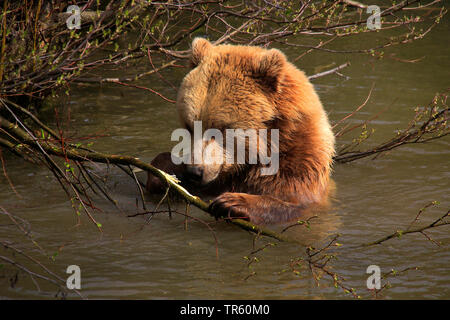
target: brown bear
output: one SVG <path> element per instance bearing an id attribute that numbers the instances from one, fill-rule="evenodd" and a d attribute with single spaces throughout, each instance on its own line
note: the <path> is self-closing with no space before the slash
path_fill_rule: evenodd
<path id="1" fill-rule="evenodd" d="M 184 78 L 178 93 L 177 107 L 182 125 L 192 133 L 195 121 L 201 121 L 203 131 L 214 127 L 223 132 L 227 129 L 278 129 L 278 170 L 272 174 L 261 175 L 261 168 L 268 165 L 249 163 L 247 151 L 244 163 L 239 164 L 217 161 L 212 163 L 174 164 L 169 153 L 162 153 L 154 159 L 152 164 L 166 172 L 176 174 L 187 188 L 195 182 L 217 196 L 210 204 L 210 212 L 218 216 L 245 218 L 257 224 L 286 222 L 300 217 L 308 207 L 322 202 L 327 198 L 330 181 L 330 174 L 335 140 L 326 114 L 318 96 L 305 74 L 288 61 L 283 53 L 276 49 L 268 49 L 252 46 L 228 45 L 212 45 L 207 39 L 195 38 L 192 44 L 192 69 Z M 164 190 L 158 180 L 150 174 L 148 178 L 147 189 L 152 192 Z M 203 143 L 203 148 L 213 145 L 216 157 L 221 153 L 224 158 L 228 157 L 224 148 L 214 147 L 214 138 Z M 247 141 L 246 149 L 252 144 Z"/>

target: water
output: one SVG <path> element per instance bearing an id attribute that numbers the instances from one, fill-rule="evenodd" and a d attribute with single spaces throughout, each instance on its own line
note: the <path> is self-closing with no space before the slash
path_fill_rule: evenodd
<path id="1" fill-rule="evenodd" d="M 214 220 L 198 210 L 191 208 L 192 214 L 211 223 L 214 234 L 202 223 L 190 221 L 185 231 L 184 218 L 175 215 L 171 220 L 166 214 L 155 215 L 148 225 L 143 217 L 128 218 L 128 214 L 137 213 L 136 200 L 139 196 L 131 180 L 116 170 L 109 174 L 114 197 L 120 201 L 122 211 L 102 200 L 97 201 L 102 210 L 94 216 L 104 227 L 100 234 L 83 214 L 80 226 L 68 199 L 46 169 L 28 164 L 11 156 L 5 155 L 7 172 L 21 198 L 12 191 L 3 175 L 0 176 L 0 205 L 9 212 L 29 221 L 34 239 L 52 259 L 43 258 L 38 248 L 17 229 L 6 216 L 0 215 L 0 239 L 11 241 L 38 259 L 63 278 L 68 265 L 80 265 L 82 272 L 82 294 L 87 298 L 190 299 L 339 299 L 352 297 L 324 276 L 318 288 L 308 269 L 301 269 L 298 276 L 288 267 L 292 258 L 304 257 L 305 249 L 291 244 L 279 243 L 255 254 L 250 252 L 274 240 L 260 239 L 254 244 L 252 235 L 231 225 Z M 372 297 L 366 286 L 366 268 L 373 264 L 378 265 L 383 273 L 413 267 L 421 267 L 389 279 L 392 287 L 382 291 L 382 297 L 400 299 L 431 298 L 450 299 L 449 240 L 448 228 L 440 227 L 426 233 L 443 245 L 437 246 L 420 234 L 411 234 L 368 248 L 351 248 L 407 227 L 422 207 L 433 200 L 440 201 L 440 206 L 428 209 L 419 222 L 425 224 L 445 213 L 449 206 L 449 138 L 444 138 L 431 143 L 401 147 L 376 160 L 364 159 L 344 165 L 336 165 L 333 174 L 337 189 L 332 207 L 317 220 L 313 221 L 311 228 L 297 227 L 290 230 L 291 234 L 318 247 L 326 243 L 337 233 L 341 234 L 335 252 L 339 260 L 331 262 L 332 270 L 345 278 L 344 284 L 366 299 Z M 371 125 L 377 130 L 365 146 L 370 147 L 392 136 L 396 129 L 404 128 L 413 115 L 415 107 L 429 103 L 436 93 L 448 88 L 450 64 L 449 29 L 450 24 L 448 16 L 428 37 L 415 43 L 389 49 L 381 62 L 363 55 L 318 53 L 299 60 L 296 64 L 308 74 L 319 72 L 321 66 L 328 69 L 350 60 L 352 65 L 342 71 L 350 80 L 334 75 L 318 79 L 314 83 L 333 123 L 363 103 L 373 84 L 374 89 L 368 104 L 351 120 L 358 123 L 388 107 Z M 170 139 L 171 131 L 179 127 L 175 106 L 145 91 L 114 85 L 73 86 L 70 97 L 60 109 L 70 110 L 70 130 L 78 136 L 92 137 L 94 149 L 110 153 L 135 155 L 149 162 L 158 152 L 169 151 L 174 144 Z M 55 293 L 54 287 L 38 280 L 41 291 L 37 290 L 28 276 L 20 272 L 14 288 L 10 286 L 9 278 L 15 271 L 6 263 L 0 271 L 0 298 L 51 298 Z M 156 77 L 140 80 L 139 85 L 150 87 L 173 99 L 176 93 L 170 86 L 157 81 Z M 162 74 L 177 87 L 187 70 L 177 69 Z M 134 73 L 149 68 L 145 60 L 131 67 Z M 288 57 L 293 60 L 301 52 L 294 48 L 284 48 Z M 54 124 L 54 111 L 50 109 L 43 111 L 43 117 Z M 423 58 L 417 63 L 402 63 L 389 57 L 405 59 Z M 339 146 L 353 139 L 351 134 L 337 141 Z M 341 43 L 341 50 L 349 45 L 358 46 L 355 42 Z M 7 256 L 6 250 L 0 248 L 0 255 Z M 249 264 L 249 259 L 255 256 L 259 259 Z M 68 122 L 67 111 L 62 122 Z M 184 210 L 183 204 L 178 204 L 179 210 Z M 369 41 L 361 37 L 357 41 Z"/>

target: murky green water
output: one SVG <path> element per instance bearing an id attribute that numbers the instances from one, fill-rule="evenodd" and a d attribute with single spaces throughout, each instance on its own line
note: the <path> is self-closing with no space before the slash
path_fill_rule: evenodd
<path id="1" fill-rule="evenodd" d="M 82 294 L 89 298 L 200 299 L 252 299 L 351 298 L 324 276 L 318 288 L 307 268 L 296 275 L 289 268 L 290 259 L 304 255 L 305 250 L 291 244 L 282 243 L 257 253 L 258 260 L 250 264 L 246 257 L 253 257 L 253 235 L 222 222 L 212 224 L 218 244 L 210 230 L 201 223 L 190 221 L 186 231 L 183 217 L 175 216 L 170 220 L 166 214 L 157 215 L 147 224 L 142 217 L 128 218 L 127 214 L 137 212 L 136 201 L 139 195 L 131 180 L 119 172 L 111 172 L 109 176 L 114 185 L 114 195 L 122 205 L 122 213 L 103 200 L 97 202 L 103 211 L 95 214 L 96 219 L 102 223 L 104 231 L 101 235 L 85 216 L 80 227 L 68 199 L 45 168 L 36 167 L 6 155 L 8 174 L 22 198 L 18 198 L 10 188 L 4 176 L 0 175 L 0 205 L 9 212 L 30 221 L 34 239 L 51 256 L 57 252 L 54 260 L 34 255 L 65 279 L 67 265 L 80 265 L 82 273 Z M 351 250 L 351 246 L 373 240 L 408 226 L 422 207 L 432 200 L 440 201 L 440 207 L 427 209 L 420 222 L 424 224 L 445 213 L 450 203 L 449 138 L 427 144 L 402 147 L 374 161 L 365 159 L 345 165 L 336 165 L 333 176 L 337 186 L 336 198 L 330 211 L 312 224 L 311 229 L 300 227 L 291 232 L 303 240 L 319 245 L 335 234 L 340 233 L 337 261 L 331 263 L 334 271 L 346 278 L 345 284 L 354 288 L 362 297 L 370 297 L 366 284 L 366 268 L 375 263 L 385 272 L 419 266 L 421 268 L 389 279 L 392 287 L 383 291 L 385 298 L 450 298 L 450 260 L 448 228 L 442 227 L 426 233 L 443 244 L 439 248 L 420 234 L 409 235 L 369 248 Z M 381 62 L 362 55 L 318 53 L 299 60 L 296 65 L 310 75 L 320 71 L 317 67 L 351 61 L 352 65 L 341 72 L 351 79 L 332 75 L 313 81 L 333 122 L 338 120 L 361 104 L 374 84 L 372 98 L 353 121 L 362 121 L 388 107 L 371 125 L 377 130 L 368 145 L 374 145 L 392 136 L 396 129 L 405 127 L 413 115 L 414 108 L 431 101 L 435 93 L 446 89 L 450 83 L 449 17 L 427 37 L 415 43 L 387 50 Z M 157 154 L 171 149 L 170 133 L 179 126 L 175 107 L 146 91 L 111 85 L 97 86 L 74 86 L 69 99 L 62 108 L 70 111 L 70 129 L 79 136 L 95 136 L 93 148 L 110 153 L 132 154 L 149 161 Z M 21 273 L 15 287 L 11 287 L 8 278 L 12 269 L 5 264 L 0 271 L 0 298 L 31 298 L 52 297 L 55 291 L 51 286 L 40 282 L 42 292 L 38 292 L 29 277 Z M 19 243 L 29 243 L 5 216 L 0 215 L 0 239 Z M 153 88 L 173 99 L 176 91 L 155 77 L 140 81 L 141 85 Z M 163 74 L 172 84 L 178 86 L 186 70 L 178 69 Z M 403 59 L 424 58 L 416 63 L 404 63 L 391 59 L 391 55 Z M 197 217 L 213 222 L 207 215 L 191 207 L 191 212 Z M 296 48 L 284 50 L 292 60 L 301 53 Z M 149 69 L 146 61 L 140 61 L 132 71 Z M 54 121 L 54 112 L 48 109 L 43 115 L 50 121 Z M 343 43 L 341 48 L 358 47 L 358 42 Z M 255 246 L 260 247 L 271 240 L 260 239 Z M 338 140 L 338 145 L 350 141 L 351 136 Z"/>

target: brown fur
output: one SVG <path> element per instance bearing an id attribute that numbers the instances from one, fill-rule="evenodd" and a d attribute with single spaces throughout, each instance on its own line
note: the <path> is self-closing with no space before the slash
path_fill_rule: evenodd
<path id="1" fill-rule="evenodd" d="M 288 221 L 299 217 L 310 206 L 324 201 L 327 197 L 332 159 L 334 152 L 334 137 L 329 124 L 327 116 L 313 87 L 303 72 L 287 61 L 283 53 L 275 49 L 267 50 L 259 47 L 226 45 L 214 46 L 205 39 L 197 38 L 193 41 L 192 63 L 194 68 L 184 79 L 180 89 L 177 104 L 181 122 L 187 128 L 192 130 L 193 122 L 202 120 L 203 130 L 210 128 L 222 130 L 229 128 L 279 129 L 279 171 L 274 175 L 262 176 L 260 172 L 261 165 L 255 164 L 233 164 L 209 165 L 205 170 L 205 179 L 209 186 L 228 191 L 219 195 L 211 204 L 211 211 L 220 216 L 227 216 L 248 218 L 255 223 L 271 223 Z M 160 169 L 175 169 L 170 165 L 163 165 Z M 151 183 L 147 186 L 152 189 Z"/>

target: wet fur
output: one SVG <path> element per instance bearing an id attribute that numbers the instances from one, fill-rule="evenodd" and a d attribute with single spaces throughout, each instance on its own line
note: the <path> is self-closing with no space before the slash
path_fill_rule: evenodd
<path id="1" fill-rule="evenodd" d="M 214 128 L 221 130 L 229 128 L 279 129 L 279 170 L 275 175 L 261 176 L 261 165 L 223 165 L 219 168 L 212 168 L 220 171 L 212 184 L 216 187 L 208 189 L 219 194 L 211 204 L 212 211 L 219 216 L 247 218 L 258 224 L 285 222 L 298 218 L 308 207 L 326 201 L 328 194 L 332 161 L 334 153 L 334 137 L 326 114 L 318 96 L 305 74 L 287 61 L 283 53 L 275 49 L 268 50 L 258 47 L 225 45 L 214 46 L 204 39 L 196 38 L 193 43 L 192 63 L 194 68 L 184 79 L 178 97 L 177 106 L 182 124 L 187 128 L 192 128 L 194 121 L 202 121 L 203 129 Z M 185 167 L 172 165 L 169 153 L 155 158 L 154 165 L 171 173 L 176 173 L 182 181 Z M 154 192 L 159 188 L 155 178 L 149 175 L 148 190 Z"/>

